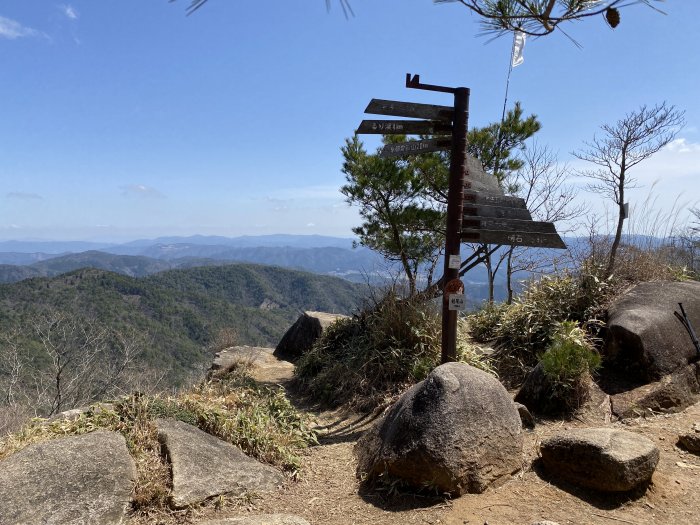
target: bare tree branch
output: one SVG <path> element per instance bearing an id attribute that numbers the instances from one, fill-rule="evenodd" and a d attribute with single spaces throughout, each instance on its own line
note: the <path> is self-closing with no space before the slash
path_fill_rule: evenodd
<path id="1" fill-rule="evenodd" d="M 560 28 L 560 24 L 600 15 L 604 15 L 608 24 L 614 28 L 620 23 L 619 9 L 637 4 L 645 5 L 661 13 L 653 4 L 664 0 L 434 0 L 435 3 L 451 3 L 458 2 L 480 17 L 484 33 L 501 35 L 517 31 L 536 37 L 547 35 Z"/>

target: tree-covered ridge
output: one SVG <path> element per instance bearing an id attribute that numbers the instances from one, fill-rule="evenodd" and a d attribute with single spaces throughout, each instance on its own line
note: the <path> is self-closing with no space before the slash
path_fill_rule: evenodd
<path id="1" fill-rule="evenodd" d="M 339 279 L 276 268 L 251 265 L 230 265 L 226 266 L 167 271 L 147 278 L 136 278 L 96 269 L 82 269 L 51 278 L 34 278 L 11 284 L 0 285 L 0 330 L 6 334 L 11 332 L 20 333 L 23 353 L 40 355 L 40 344 L 35 331 L 36 321 L 55 311 L 76 318 L 94 321 L 120 333 L 135 332 L 145 339 L 140 359 L 145 367 L 156 367 L 166 372 L 168 380 L 176 382 L 190 371 L 208 360 L 206 349 L 222 329 L 231 329 L 236 332 L 238 344 L 274 346 L 302 310 L 323 310 L 347 314 L 360 302 L 362 287 Z"/>

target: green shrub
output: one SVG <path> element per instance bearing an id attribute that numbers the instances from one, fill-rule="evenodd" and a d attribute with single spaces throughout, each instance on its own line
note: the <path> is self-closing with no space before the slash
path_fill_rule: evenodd
<path id="1" fill-rule="evenodd" d="M 592 273 L 581 273 L 577 275 L 566 273 L 534 280 L 511 305 L 488 306 L 469 317 L 470 334 L 479 342 L 490 341 L 496 348 L 495 356 L 498 373 L 507 384 L 516 385 L 523 379 L 528 370 L 537 364 L 539 355 L 550 345 L 555 330 L 559 324 L 565 321 L 576 321 L 596 333 L 612 288 L 610 282 L 602 280 Z"/>
<path id="2" fill-rule="evenodd" d="M 569 383 L 588 373 L 592 373 L 601 366 L 601 357 L 595 350 L 586 333 L 575 322 L 567 321 L 560 324 L 552 337 L 552 341 L 546 352 L 540 358 L 545 374 L 551 379 L 559 383 Z"/>
<path id="3" fill-rule="evenodd" d="M 567 321 L 560 324 L 554 332 L 551 343 L 540 359 L 544 373 L 551 385 L 551 396 L 555 404 L 561 406 L 564 411 L 575 410 L 587 400 L 589 394 L 588 385 L 591 375 L 601 366 L 601 357 L 595 350 L 586 333 L 575 322 Z"/>
<path id="4" fill-rule="evenodd" d="M 331 406 L 346 404 L 358 410 L 370 410 L 392 399 L 410 385 L 425 378 L 428 373 L 440 363 L 441 333 L 440 316 L 433 304 L 419 299 L 404 299 L 390 292 L 374 305 L 363 310 L 354 317 L 337 321 L 327 329 L 311 349 L 296 363 L 295 374 L 301 388 L 320 401 Z M 477 350 L 458 338 L 458 359 L 488 371 L 489 365 Z M 460 322 L 460 333 L 466 334 L 466 326 Z"/>

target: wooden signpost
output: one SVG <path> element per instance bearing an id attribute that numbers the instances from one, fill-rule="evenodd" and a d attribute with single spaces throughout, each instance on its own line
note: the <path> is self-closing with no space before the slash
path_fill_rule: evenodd
<path id="1" fill-rule="evenodd" d="M 464 286 L 459 277 L 465 270 L 459 268 L 469 263 L 467 269 L 481 263 L 487 255 L 494 253 L 500 245 L 566 248 L 552 223 L 533 221 L 523 199 L 504 195 L 495 177 L 484 172 L 481 162 L 467 154 L 467 129 L 469 98 L 470 90 L 465 87 L 450 87 L 420 83 L 419 75 L 406 74 L 406 88 L 441 92 L 453 94 L 453 106 L 445 106 L 372 99 L 364 113 L 425 120 L 363 120 L 356 133 L 377 134 L 427 135 L 437 137 L 385 145 L 379 155 L 384 158 L 419 154 L 450 149 L 450 170 L 447 200 L 447 215 L 444 274 L 441 280 L 443 285 L 442 318 L 442 363 L 456 360 L 456 333 L 458 312 L 465 308 Z M 484 244 L 460 266 L 460 242 Z M 489 249 L 486 244 L 499 245 Z"/>

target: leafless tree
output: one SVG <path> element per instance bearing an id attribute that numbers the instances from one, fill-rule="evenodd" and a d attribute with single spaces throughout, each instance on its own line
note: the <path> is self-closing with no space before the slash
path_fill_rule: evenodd
<path id="1" fill-rule="evenodd" d="M 627 190 L 636 186 L 636 181 L 628 172 L 635 166 L 657 152 L 673 140 L 684 123 L 684 113 L 665 103 L 651 107 L 643 106 L 637 110 L 629 113 L 614 124 L 605 124 L 601 126 L 601 136 L 596 135 L 591 142 L 587 142 L 585 148 L 572 154 L 578 158 L 596 165 L 595 169 L 579 171 L 579 174 L 593 180 L 588 189 L 613 200 L 618 210 L 617 226 L 606 269 L 606 277 L 612 274 L 617 250 L 620 243 L 625 216 L 625 194 Z"/>
<path id="2" fill-rule="evenodd" d="M 143 350 L 144 338 L 137 331 L 111 329 L 93 320 L 73 317 L 58 311 L 52 310 L 34 318 L 31 324 L 39 343 L 40 351 L 33 365 L 28 364 L 23 382 L 25 399 L 37 414 L 49 415 L 82 405 L 127 388 L 130 383 L 129 376 L 136 358 Z"/>
<path id="3" fill-rule="evenodd" d="M 21 356 L 21 352 L 18 341 L 18 332 L 14 332 L 2 334 L 0 338 L 0 393 L 5 403 L 9 406 L 15 405 L 16 400 L 17 390 L 23 371 L 25 364 Z"/>
<path id="4" fill-rule="evenodd" d="M 573 221 L 584 214 L 585 206 L 575 203 L 577 189 L 566 182 L 571 173 L 568 165 L 559 163 L 556 154 L 547 147 L 534 142 L 529 148 L 521 152 L 520 157 L 523 162 L 522 168 L 515 172 L 506 182 L 511 192 L 523 198 L 534 220 L 555 223 Z M 518 271 L 536 272 L 554 266 L 557 262 L 533 254 L 533 249 L 512 247 L 505 252 L 508 299 L 509 304 L 513 299 L 513 274 Z M 563 232 L 561 224 L 558 229 Z"/>

